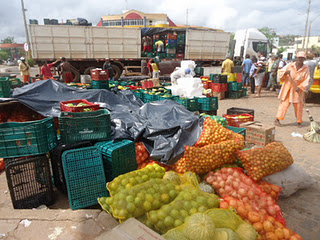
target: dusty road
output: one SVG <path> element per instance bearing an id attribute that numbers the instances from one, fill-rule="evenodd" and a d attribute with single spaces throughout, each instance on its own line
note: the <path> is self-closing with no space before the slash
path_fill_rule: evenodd
<path id="1" fill-rule="evenodd" d="M 64 210 L 13 210 L 7 188 L 5 175 L 1 173 L 0 180 L 0 234 L 10 234 L 3 238 L 12 239 L 48 239 L 45 237 L 54 234 L 58 235 L 55 239 L 92 239 L 116 224 L 109 216 L 97 209 L 76 211 L 69 210 L 66 198 L 59 198 L 62 202 L 53 206 L 63 206 Z M 319 164 L 320 158 L 320 144 L 310 143 L 300 138 L 295 138 L 291 136 L 291 132 L 305 133 L 309 125 L 307 114 L 304 112 L 303 118 L 304 122 L 301 129 L 296 127 L 294 112 L 291 106 L 283 123 L 284 127 L 276 127 L 276 140 L 281 141 L 289 150 L 293 156 L 295 163 L 303 167 L 317 182 L 313 187 L 299 191 L 288 198 L 279 200 L 279 204 L 283 211 L 289 227 L 301 235 L 304 240 L 316 240 L 320 239 L 320 168 Z M 262 98 L 256 98 L 251 95 L 247 97 L 235 100 L 231 99 L 227 99 L 219 101 L 219 105 L 218 116 L 224 114 L 229 107 L 241 107 L 255 109 L 255 120 L 259 121 L 266 124 L 272 124 L 275 118 L 279 102 L 274 92 L 263 92 Z M 315 120 L 320 122 L 320 104 L 310 103 L 305 104 L 310 110 Z M 33 223 L 28 227 L 19 224 L 20 220 L 28 218 Z M 41 230 L 41 238 L 35 238 L 36 234 Z"/>

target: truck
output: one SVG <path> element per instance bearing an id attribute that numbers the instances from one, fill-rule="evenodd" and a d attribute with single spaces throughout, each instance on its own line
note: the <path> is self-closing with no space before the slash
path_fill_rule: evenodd
<path id="1" fill-rule="evenodd" d="M 152 56 L 142 57 L 142 46 L 141 41 L 143 36 L 147 31 L 143 28 L 108 27 L 60 25 L 40 25 L 30 24 L 29 29 L 31 40 L 31 50 L 33 58 L 36 62 L 47 61 L 49 62 L 61 57 L 65 57 L 81 74 L 88 75 L 93 68 L 101 68 L 106 58 L 110 58 L 115 75 L 115 79 L 119 78 L 123 72 L 129 69 L 129 67 L 134 66 L 141 69 L 146 68 L 146 60 Z M 195 61 L 198 66 L 215 66 L 221 64 L 227 54 L 229 45 L 230 33 L 219 30 L 187 28 L 183 29 L 157 29 L 153 28 L 151 32 L 163 33 L 164 34 L 179 32 L 185 34 L 185 45 L 183 54 L 184 58 L 177 59 L 167 58 L 162 58 L 159 65 L 161 74 L 169 74 L 179 65 L 181 60 L 186 59 Z"/>
<path id="2" fill-rule="evenodd" d="M 253 28 L 248 28 L 250 29 L 245 29 L 236 31 L 234 37 L 234 39 L 232 43 L 232 52 L 231 50 L 233 56 L 236 61 L 241 61 L 245 58 L 246 54 L 249 54 L 251 58 L 252 55 L 257 56 L 258 51 L 259 51 L 263 52 L 266 57 L 266 54 L 270 53 L 269 42 L 266 36 L 257 29 Z"/>

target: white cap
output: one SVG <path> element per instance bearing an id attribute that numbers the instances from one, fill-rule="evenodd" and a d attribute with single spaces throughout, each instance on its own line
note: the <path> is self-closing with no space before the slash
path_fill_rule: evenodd
<path id="1" fill-rule="evenodd" d="M 20 60 L 22 60 L 22 61 L 26 59 L 23 57 L 21 57 Z"/>

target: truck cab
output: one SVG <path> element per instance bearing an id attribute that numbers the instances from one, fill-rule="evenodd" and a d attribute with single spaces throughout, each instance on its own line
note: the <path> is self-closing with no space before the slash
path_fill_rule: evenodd
<path id="1" fill-rule="evenodd" d="M 245 29 L 236 31 L 233 42 L 233 55 L 236 60 L 242 61 L 245 57 L 246 53 L 250 55 L 250 57 L 254 55 L 257 56 L 258 51 L 262 51 L 265 55 L 269 53 L 270 51 L 269 47 L 269 43 L 267 37 L 257 29 L 253 28 L 248 28 L 250 29 Z"/>

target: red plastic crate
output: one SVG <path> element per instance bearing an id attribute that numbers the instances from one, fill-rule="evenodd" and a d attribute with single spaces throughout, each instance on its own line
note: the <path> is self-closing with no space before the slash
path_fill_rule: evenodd
<path id="1" fill-rule="evenodd" d="M 228 84 L 216 83 L 212 83 L 211 90 L 212 88 L 213 92 L 226 92 L 228 89 Z"/>
<path id="2" fill-rule="evenodd" d="M 240 114 L 230 115 L 224 114 L 223 117 L 227 119 L 229 127 L 230 126 L 239 127 L 241 123 L 249 122 L 250 121 L 254 121 L 254 117 L 252 115 L 248 114 Z"/>
<path id="3" fill-rule="evenodd" d="M 124 86 L 130 88 L 130 90 L 132 90 L 141 89 L 142 87 L 130 85 L 126 85 L 128 86 Z"/>
<path id="4" fill-rule="evenodd" d="M 160 35 L 159 34 L 155 34 L 154 36 L 153 34 L 153 39 L 159 39 L 160 37 Z"/>
<path id="5" fill-rule="evenodd" d="M 167 38 L 168 39 L 177 40 L 177 35 L 168 33 Z"/>
<path id="6" fill-rule="evenodd" d="M 203 88 L 205 89 L 209 89 L 210 87 L 210 82 L 206 80 L 202 80 Z"/>
<path id="7" fill-rule="evenodd" d="M 108 80 L 109 78 L 108 72 L 107 70 L 97 69 L 92 69 L 91 72 L 91 79 L 94 80 L 98 81 L 101 80 Z"/>
<path id="8" fill-rule="evenodd" d="M 91 109 L 91 111 L 95 111 L 100 109 L 100 108 L 99 104 L 95 104 L 88 101 L 84 99 L 78 99 L 80 100 L 75 100 L 60 102 L 60 108 L 62 112 L 84 112 L 84 109 Z M 86 106 L 82 106 L 76 107 L 77 106 L 71 107 L 66 105 L 71 103 L 76 105 L 80 103 L 84 103 L 88 105 Z"/>
<path id="9" fill-rule="evenodd" d="M 176 54 L 176 57 L 179 58 L 184 58 L 184 54 Z"/>
<path id="10" fill-rule="evenodd" d="M 238 73 L 236 74 L 237 76 L 237 82 L 242 82 L 242 73 Z"/>
<path id="11" fill-rule="evenodd" d="M 145 81 L 143 82 L 142 83 L 142 88 L 146 89 L 147 88 L 152 88 L 153 86 L 153 82 L 151 81 Z"/>

